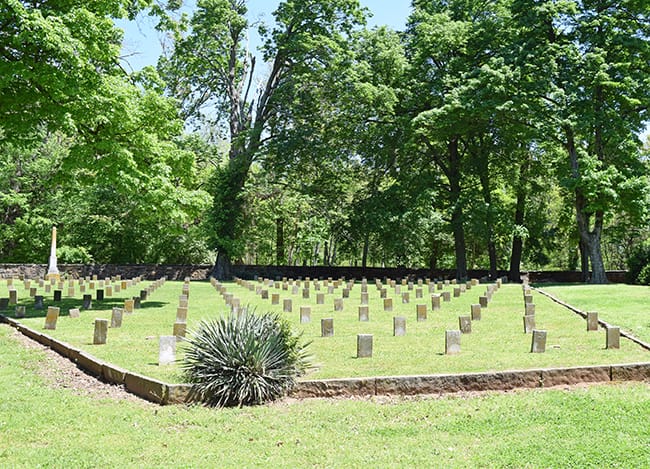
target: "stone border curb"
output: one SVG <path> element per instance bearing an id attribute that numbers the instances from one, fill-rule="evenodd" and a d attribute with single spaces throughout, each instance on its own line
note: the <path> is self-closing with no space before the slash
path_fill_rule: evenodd
<path id="1" fill-rule="evenodd" d="M 502 391 L 520 388 L 536 388 L 592 382 L 627 381 L 639 381 L 650 380 L 650 363 L 639 363 L 596 366 L 453 374 L 331 379 L 298 381 L 288 396 L 298 398 L 315 398 L 392 395 L 440 394 L 474 391 Z M 50 348 L 73 362 L 84 371 L 111 384 L 124 386 L 126 390 L 148 401 L 163 405 L 188 403 L 192 401 L 190 384 L 171 384 L 128 371 L 103 361 L 66 343 L 34 330 L 11 318 L 0 314 L 0 322 L 7 323 L 28 337 Z"/>

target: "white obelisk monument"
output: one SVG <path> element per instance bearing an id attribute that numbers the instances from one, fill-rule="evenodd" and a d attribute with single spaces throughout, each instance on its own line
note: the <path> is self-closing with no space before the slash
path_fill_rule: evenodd
<path id="1" fill-rule="evenodd" d="M 53 279 L 60 280 L 60 273 L 57 266 L 56 245 L 56 239 L 57 229 L 55 225 L 52 229 L 51 250 L 50 255 L 48 272 L 46 276 L 47 280 Z"/>

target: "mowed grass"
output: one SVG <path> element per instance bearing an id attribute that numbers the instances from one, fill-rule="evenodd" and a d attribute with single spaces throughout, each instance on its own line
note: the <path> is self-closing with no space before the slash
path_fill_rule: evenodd
<path id="1" fill-rule="evenodd" d="M 344 301 L 344 311 L 334 312 L 334 299 L 342 296 L 342 286 L 329 295 L 322 282 L 320 293 L 325 293 L 324 305 L 316 305 L 316 292 L 312 282 L 309 299 L 302 299 L 302 286 L 295 295 L 288 289 L 269 287 L 269 300 L 262 300 L 258 294 L 234 283 L 225 284 L 227 291 L 259 312 L 276 311 L 286 318 L 297 332 L 302 332 L 304 341 L 312 341 L 309 350 L 317 367 L 304 378 L 311 379 L 342 377 L 413 375 L 487 371 L 638 362 L 650 362 L 650 352 L 625 339 L 618 350 L 605 349 L 605 331 L 587 332 L 583 319 L 540 294 L 534 293 L 537 328 L 548 330 L 547 349 L 543 354 L 530 354 L 531 335 L 523 332 L 523 298 L 521 285 L 505 285 L 495 293 L 487 309 L 482 309 L 482 320 L 472 322 L 472 333 L 463 335 L 461 341 L 461 353 L 457 355 L 444 355 L 445 330 L 458 329 L 458 316 L 470 314 L 470 307 L 485 291 L 486 285 L 476 286 L 449 302 L 442 302 L 442 310 L 432 311 L 428 289 L 424 284 L 422 299 L 415 298 L 417 285 L 410 292 L 410 303 L 404 304 L 393 288 L 387 288 L 395 306 L 393 312 L 385 312 L 378 290 L 371 281 L 368 286 L 370 322 L 359 322 L 358 316 L 362 287 L 358 282 Z M 136 294 L 149 283 L 144 282 L 120 296 L 101 302 L 94 302 L 92 311 L 83 311 L 80 320 L 67 317 L 68 304 L 64 307 L 55 331 L 44 331 L 55 337 L 86 350 L 97 357 L 131 370 L 171 382 L 183 381 L 179 365 L 158 366 L 158 336 L 172 334 L 182 282 L 167 282 L 143 303 L 143 308 L 124 318 L 123 327 L 109 330 L 107 345 L 92 345 L 94 318 L 110 319 L 112 306 L 122 304 L 124 297 Z M 188 328 L 193 330 L 201 319 L 215 318 L 229 311 L 222 297 L 208 282 L 192 282 L 190 288 Z M 374 335 L 373 358 L 356 358 L 356 336 L 361 333 Z M 34 311 L 29 298 L 21 298 L 21 302 L 28 305 L 28 317 L 24 322 L 40 331 L 44 324 L 44 311 Z M 406 316 L 407 332 L 405 337 L 393 337 L 393 316 Z M 334 318 L 334 337 L 321 338 L 320 321 L 324 318 Z M 429 311 L 427 321 L 416 322 L 417 303 L 426 304 Z M 310 305 L 311 321 L 305 324 L 300 323 L 300 305 Z M 293 305 L 293 312 L 281 313 L 284 298 L 291 298 Z M 271 305 L 273 293 L 280 294 L 280 305 Z M 183 349 L 179 346 L 178 359 L 182 361 Z M 79 299 L 70 299 L 66 302 L 80 304 Z M 451 291 L 454 286 L 446 286 L 445 291 Z M 408 291 L 406 286 L 401 286 L 402 292 Z"/>
<path id="2" fill-rule="evenodd" d="M 598 312 L 599 318 L 617 325 L 645 342 L 650 344 L 650 286 L 637 286 L 621 284 L 601 285 L 590 285 L 580 284 L 567 286 L 553 286 L 539 285 L 543 290 L 584 311 L 593 311 Z"/>
<path id="3" fill-rule="evenodd" d="M 411 399 L 285 401 L 272 405 L 239 409 L 212 409 L 199 406 L 158 407 L 152 404 L 79 395 L 71 389 L 54 389 L 42 379 L 37 371 L 46 363 L 43 352 L 26 349 L 13 338 L 14 329 L 0 324 L 0 467 L 22 468 L 47 467 L 291 467 L 647 467 L 650 456 L 650 383 L 634 383 L 599 385 L 570 389 L 535 390 Z"/>

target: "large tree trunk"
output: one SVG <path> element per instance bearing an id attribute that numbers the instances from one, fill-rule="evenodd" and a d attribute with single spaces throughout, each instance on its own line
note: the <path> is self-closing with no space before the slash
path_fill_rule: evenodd
<path id="1" fill-rule="evenodd" d="M 485 155 L 485 166 L 482 170 L 480 176 L 481 187 L 484 201 L 486 205 L 486 219 L 487 245 L 489 260 L 489 275 L 491 279 L 495 279 L 497 276 L 497 265 L 496 244 L 494 240 L 494 225 L 492 219 L 491 192 L 489 181 L 489 168 L 487 158 Z"/>
<path id="2" fill-rule="evenodd" d="M 458 149 L 458 139 L 454 138 L 448 143 L 449 171 L 450 197 L 450 202 L 452 210 L 451 218 L 451 222 L 454 239 L 456 264 L 456 276 L 457 280 L 462 280 L 467 278 L 466 246 L 464 232 L 464 217 L 463 208 L 461 202 L 461 179 L 460 156 Z"/>
<path id="3" fill-rule="evenodd" d="M 224 251 L 220 251 L 217 255 L 216 261 L 210 276 L 218 280 L 224 281 L 228 281 L 232 279 L 232 275 L 231 262 L 229 255 Z"/>
<path id="4" fill-rule="evenodd" d="M 581 187 L 577 186 L 575 189 L 575 198 L 576 220 L 582 246 L 588 255 L 591 265 L 592 270 L 590 283 L 599 284 L 603 284 L 608 282 L 605 271 L 601 248 L 601 239 L 604 217 L 604 213 L 601 211 L 592 212 L 587 209 L 588 203 Z M 578 157 L 573 131 L 570 127 L 565 129 L 567 151 L 569 156 L 571 166 L 572 176 L 576 181 L 580 177 Z M 584 270 L 585 264 L 585 256 L 581 248 L 582 266 Z M 590 226 L 592 217 L 594 218 L 593 228 Z"/>
<path id="5" fill-rule="evenodd" d="M 581 281 L 585 283 L 589 281 L 590 276 L 589 259 L 589 253 L 585 242 L 583 241 L 582 236 L 580 236 L 579 245 L 580 264 L 581 270 Z"/>

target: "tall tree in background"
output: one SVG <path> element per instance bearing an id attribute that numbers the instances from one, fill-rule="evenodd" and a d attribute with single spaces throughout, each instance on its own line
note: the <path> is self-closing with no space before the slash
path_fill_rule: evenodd
<path id="1" fill-rule="evenodd" d="M 261 155 L 265 142 L 274 136 L 268 132 L 268 120 L 285 104 L 277 98 L 279 89 L 303 75 L 311 75 L 328 66 L 338 54 L 345 51 L 345 37 L 362 17 L 357 0 L 288 0 L 281 3 L 274 14 L 275 24 L 271 29 L 261 28 L 260 32 L 265 41 L 262 50 L 264 60 L 270 64 L 268 72 L 261 80 L 256 65 L 256 57 L 247 49 L 250 24 L 246 18 L 247 8 L 245 0 L 200 0 L 188 25 L 177 25 L 173 54 L 161 63 L 161 68 L 168 79 L 172 94 L 181 99 L 188 117 L 209 118 L 214 124 L 223 126 L 223 135 L 229 143 L 228 163 L 217 171 L 213 187 L 214 203 L 212 212 L 213 242 L 218 254 L 212 274 L 215 278 L 224 279 L 229 278 L 232 259 L 240 253 L 239 238 L 242 209 L 242 192 L 252 162 Z M 172 23 L 163 21 L 163 26 Z"/>
<path id="2" fill-rule="evenodd" d="M 520 63 L 525 65 L 533 79 L 527 81 L 531 107 L 536 105 L 545 134 L 563 146 L 567 156 L 560 168 L 564 176 L 564 185 L 572 194 L 582 258 L 582 268 L 585 278 L 591 264 L 591 283 L 607 283 L 601 247 L 603 229 L 608 215 L 616 211 L 627 211 L 638 217 L 647 203 L 647 182 L 644 165 L 640 161 L 638 135 L 647 119 L 650 100 L 650 21 L 647 2 L 639 0 L 614 1 L 598 0 L 555 2 L 535 2 L 528 0 L 514 0 L 513 7 L 519 30 Z"/>

